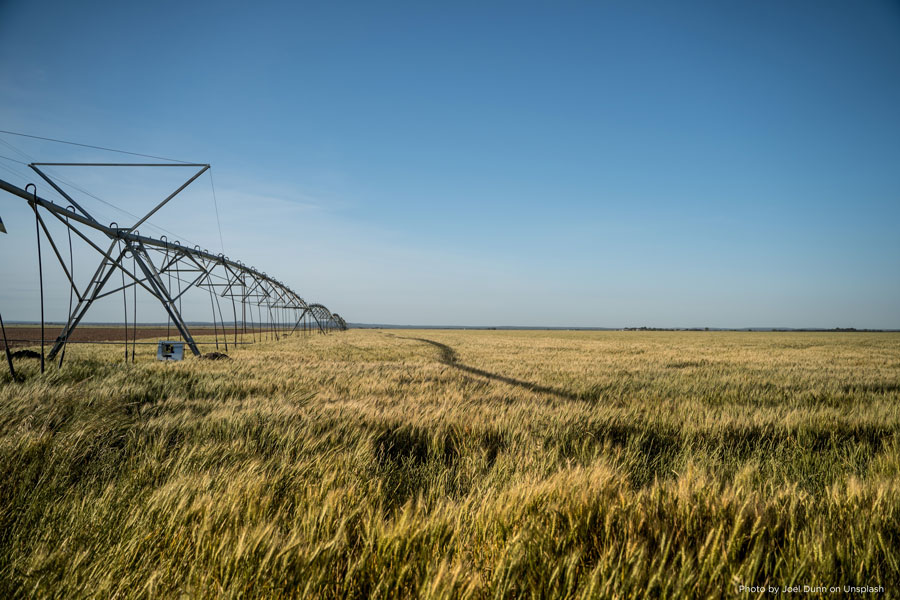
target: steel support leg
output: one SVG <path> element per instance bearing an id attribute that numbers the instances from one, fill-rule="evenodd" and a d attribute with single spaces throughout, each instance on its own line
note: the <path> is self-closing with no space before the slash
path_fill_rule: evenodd
<path id="1" fill-rule="evenodd" d="M 193 354 L 197 357 L 201 354 L 186 324 L 181 317 L 174 301 L 169 294 L 163 283 L 161 278 L 152 261 L 144 248 L 140 245 L 143 257 L 131 243 L 125 242 L 133 254 L 137 263 L 155 290 L 158 298 L 188 345 Z"/>
<path id="2" fill-rule="evenodd" d="M 48 354 L 48 359 L 52 360 L 61 349 L 81 321 L 92 304 L 97 298 L 100 291 L 107 282 L 114 272 L 124 253 L 120 254 L 114 262 L 110 254 L 116 242 L 113 242 L 101 262 L 82 298 L 71 313 L 65 326 L 57 338 L 52 348 Z"/>

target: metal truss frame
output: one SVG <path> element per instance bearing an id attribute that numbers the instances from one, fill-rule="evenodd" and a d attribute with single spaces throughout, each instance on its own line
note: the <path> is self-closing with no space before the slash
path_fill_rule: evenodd
<path id="1" fill-rule="evenodd" d="M 31 163 L 30 167 L 72 205 L 65 208 L 38 195 L 21 188 L 0 179 L 0 189 L 26 200 L 33 209 L 40 229 L 47 238 L 77 300 L 48 355 L 49 360 L 59 353 L 96 300 L 138 286 L 159 301 L 194 355 L 201 354 L 181 311 L 181 299 L 190 289 L 201 288 L 209 293 L 214 320 L 221 323 L 227 346 L 227 336 L 220 298 L 231 301 L 234 341 L 237 345 L 238 332 L 247 333 L 247 317 L 250 312 L 251 332 L 255 336 L 262 326 L 276 338 L 311 328 L 321 333 L 348 329 L 344 319 L 321 304 L 309 303 L 282 282 L 240 262 L 195 246 L 190 248 L 162 237 L 156 238 L 141 235 L 137 228 L 211 167 L 207 164 L 175 163 Z M 102 225 L 40 168 L 48 166 L 131 167 L 186 167 L 199 169 L 189 179 L 130 227 L 119 227 L 117 223 Z M 38 209 L 43 209 L 100 254 L 100 262 L 87 285 L 78 287 Z M 105 248 L 89 238 L 83 230 L 93 230 L 104 234 L 111 243 Z M 122 285 L 110 284 L 111 277 L 118 271 L 124 275 Z M 254 324 L 254 307 L 259 320 Z"/>

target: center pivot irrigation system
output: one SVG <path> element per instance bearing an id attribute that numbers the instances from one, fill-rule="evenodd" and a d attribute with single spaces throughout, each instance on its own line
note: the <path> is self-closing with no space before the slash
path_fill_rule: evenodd
<path id="1" fill-rule="evenodd" d="M 138 228 L 211 167 L 207 164 L 179 163 L 33 163 L 27 165 L 71 205 L 64 207 L 38 196 L 36 185 L 30 183 L 23 189 L 0 178 L 0 189 L 25 200 L 33 208 L 36 223 L 39 272 L 41 287 L 41 319 L 43 332 L 43 277 L 41 259 L 41 233 L 47 239 L 70 285 L 69 317 L 46 357 L 51 360 L 61 352 L 95 301 L 132 288 L 136 299 L 137 285 L 160 302 L 177 330 L 195 356 L 201 354 L 181 311 L 181 299 L 191 288 L 202 288 L 209 294 L 217 347 L 220 327 L 227 347 L 228 336 L 233 333 L 233 344 L 243 343 L 244 335 L 271 331 L 275 337 L 300 330 L 324 333 L 348 329 L 345 320 L 321 304 L 309 303 L 282 282 L 240 262 L 195 246 L 189 247 L 163 237 L 156 238 L 140 235 Z M 114 222 L 104 226 L 66 192 L 57 181 L 46 172 L 46 167 L 71 167 L 174 167 L 198 169 L 189 179 L 131 226 L 121 227 Z M 100 262 L 89 281 L 80 288 L 76 283 L 72 250 L 73 233 L 100 254 Z M 66 226 L 68 239 L 68 264 L 49 230 L 39 208 Z M 104 234 L 110 243 L 96 242 L 86 234 L 92 231 Z M 226 320 L 230 317 L 233 324 L 233 332 L 226 329 Z M 226 305 L 224 315 L 221 304 L 223 298 Z M 118 270 L 121 278 L 112 278 Z M 132 361 L 134 357 L 134 341 L 132 341 Z M 126 303 L 126 341 L 127 337 L 127 307 Z"/>

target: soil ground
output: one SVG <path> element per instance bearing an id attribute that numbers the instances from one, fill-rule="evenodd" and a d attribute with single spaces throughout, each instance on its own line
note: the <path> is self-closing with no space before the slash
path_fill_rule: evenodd
<path id="1" fill-rule="evenodd" d="M 109 326 L 81 326 L 76 329 L 69 341 L 73 342 L 125 341 L 125 330 L 124 326 L 111 325 Z M 5 327 L 10 348 L 32 346 L 40 343 L 41 335 L 41 327 L 32 325 L 9 325 Z M 173 326 L 169 329 L 158 326 L 138 326 L 136 336 L 137 340 L 145 340 L 149 338 L 178 340 L 180 337 L 177 329 Z M 45 342 L 51 345 L 60 332 L 62 327 L 57 324 L 45 326 Z M 213 327 L 201 327 L 193 326 L 189 329 L 194 337 L 210 335 L 214 335 Z M 127 332 L 129 341 L 135 335 L 130 327 Z M 228 333 L 233 335 L 233 330 L 229 328 Z M 2 352 L 2 345 L 0 345 L 0 352 Z"/>

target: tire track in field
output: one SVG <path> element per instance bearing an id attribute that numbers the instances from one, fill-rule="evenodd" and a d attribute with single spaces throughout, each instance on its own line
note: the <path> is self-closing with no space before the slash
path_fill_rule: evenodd
<path id="1" fill-rule="evenodd" d="M 483 377 L 492 380 L 523 388 L 532 392 L 552 395 L 565 400 L 582 400 L 580 396 L 569 391 L 517 379 L 507 376 L 470 366 L 460 362 L 457 353 L 448 345 L 432 340 L 424 338 L 400 336 L 393 336 L 402 339 L 412 340 L 428 344 L 440 350 L 440 362 L 447 365 L 465 372 Z"/>

